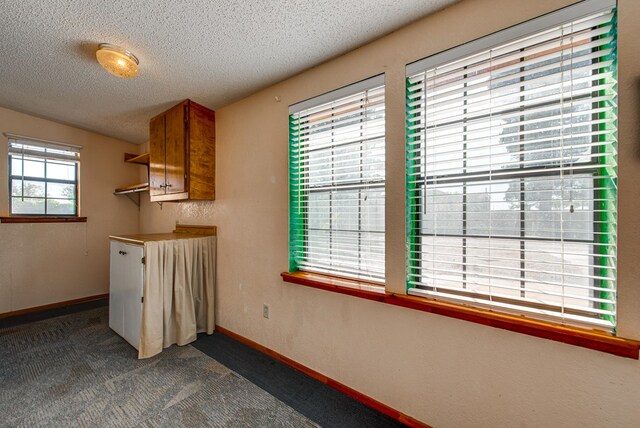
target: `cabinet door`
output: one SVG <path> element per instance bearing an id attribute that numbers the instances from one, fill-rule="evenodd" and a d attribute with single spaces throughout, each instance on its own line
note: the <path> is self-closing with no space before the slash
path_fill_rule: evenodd
<path id="1" fill-rule="evenodd" d="M 123 260 L 123 278 L 124 298 L 125 302 L 124 307 L 124 338 L 137 349 L 139 348 L 142 311 L 143 283 L 144 285 L 144 266 L 141 261 L 144 255 L 144 247 L 136 245 L 123 244 L 123 253 L 121 256 Z"/>
<path id="2" fill-rule="evenodd" d="M 153 118 L 150 122 L 150 131 L 149 140 L 150 144 L 149 189 L 151 197 L 165 195 L 165 186 L 166 182 L 165 169 L 166 164 L 165 149 L 165 117 L 162 115 Z"/>
<path id="3" fill-rule="evenodd" d="M 189 199 L 196 200 L 214 200 L 215 194 L 215 113 L 211 110 L 205 108 L 194 103 L 190 103 L 189 110 L 188 146 L 189 148 L 189 178 L 188 182 L 189 188 Z"/>
<path id="4" fill-rule="evenodd" d="M 145 251 L 142 246 L 127 244 L 113 240 L 111 244 L 110 281 L 110 297 L 109 324 L 112 329 L 138 350 L 139 346 L 142 312 L 142 302 L 144 278 L 144 266 L 141 261 Z"/>
<path id="5" fill-rule="evenodd" d="M 185 130 L 186 124 L 185 120 L 188 116 L 185 110 L 188 109 L 188 103 L 183 103 L 176 106 L 165 113 L 165 145 L 166 167 L 166 194 L 173 194 L 186 192 L 186 147 Z"/>
<path id="6" fill-rule="evenodd" d="M 123 261 L 119 253 L 122 249 L 122 244 L 117 241 L 111 241 L 110 246 L 110 287 L 109 310 L 109 327 L 119 335 L 124 337 L 124 314 L 123 283 L 122 274 L 123 270 L 122 265 Z"/>

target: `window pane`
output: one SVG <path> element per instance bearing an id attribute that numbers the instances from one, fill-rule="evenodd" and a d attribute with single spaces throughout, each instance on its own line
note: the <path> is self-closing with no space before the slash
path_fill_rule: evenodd
<path id="1" fill-rule="evenodd" d="M 334 266 L 351 267 L 357 267 L 360 255 L 359 251 L 358 242 L 359 235 L 357 232 L 347 231 L 340 231 L 332 230 L 331 237 L 331 253 L 332 263 Z"/>
<path id="2" fill-rule="evenodd" d="M 330 230 L 319 230 L 307 229 L 307 239 L 305 253 L 305 261 L 307 262 L 311 260 L 318 264 L 324 265 L 325 267 L 329 265 L 331 261 L 330 256 Z"/>
<path id="3" fill-rule="evenodd" d="M 361 172 L 360 170 L 362 153 L 361 152 L 362 147 L 360 143 L 354 143 L 344 146 L 336 147 L 333 151 L 333 155 L 332 164 L 335 182 L 338 183 L 349 181 L 358 181 L 361 177 Z"/>
<path id="4" fill-rule="evenodd" d="M 45 183 L 41 182 L 25 180 L 17 180 L 13 179 L 12 182 L 12 194 L 15 188 L 17 192 L 14 196 L 36 197 L 45 197 Z M 23 190 L 24 193 L 20 192 Z"/>
<path id="5" fill-rule="evenodd" d="M 47 199 L 47 214 L 56 215 L 75 215 L 75 200 L 61 199 Z"/>
<path id="6" fill-rule="evenodd" d="M 307 220 L 307 227 L 310 229 L 330 229 L 330 192 L 326 192 L 310 192 L 308 195 Z"/>
<path id="7" fill-rule="evenodd" d="M 585 110 L 592 110 L 591 102 L 578 101 L 574 105 L 522 116 L 525 123 L 523 127 L 525 134 L 522 142 L 525 152 L 523 156 L 527 166 L 559 166 L 561 162 L 570 163 L 586 162 L 590 160 L 590 152 L 592 140 L 590 135 L 591 127 L 590 121 L 592 116 L 589 111 L 580 113 Z"/>
<path id="8" fill-rule="evenodd" d="M 373 180 L 384 180 L 385 176 L 385 142 L 383 137 L 380 140 L 370 141 L 365 145 L 366 152 L 366 156 L 363 156 L 362 163 L 362 171 L 363 179 L 368 181 Z"/>
<path id="9" fill-rule="evenodd" d="M 51 182 L 47 184 L 47 197 L 52 198 L 56 198 L 75 199 L 76 195 L 75 184 L 51 183 Z"/>
<path id="10" fill-rule="evenodd" d="M 75 164 L 61 163 L 51 161 L 47 161 L 47 169 L 46 174 L 48 179 L 55 179 L 75 181 L 76 177 L 76 171 Z"/>
<path id="11" fill-rule="evenodd" d="M 12 214 L 45 214 L 45 200 L 41 198 L 28 198 L 12 197 Z"/>
<path id="12" fill-rule="evenodd" d="M 423 226 L 425 234 L 450 235 L 459 235 L 463 233 L 462 222 L 462 204 L 463 198 L 461 185 L 448 185 L 427 189 L 425 198 L 424 199 L 425 209 Z"/>
<path id="13" fill-rule="evenodd" d="M 463 290 L 462 238 L 438 237 L 431 237 L 427 236 L 422 238 L 421 242 L 422 254 L 423 277 L 421 281 L 428 286 L 436 288 L 441 287 L 459 289 Z"/>
<path id="14" fill-rule="evenodd" d="M 360 234 L 360 240 L 361 244 L 360 251 L 362 256 L 360 262 L 361 269 L 365 272 L 380 272 L 381 275 L 384 275 L 385 258 L 384 251 L 384 235 L 383 231 L 380 233 L 370 233 L 364 232 Z"/>
<path id="15" fill-rule="evenodd" d="M 332 193 L 332 211 L 333 229 L 344 230 L 359 230 L 359 190 L 340 190 Z"/>
<path id="16" fill-rule="evenodd" d="M 425 162 L 424 166 L 427 176 L 436 176 L 449 174 L 462 171 L 464 163 L 464 155 L 463 150 L 465 143 L 464 138 L 461 134 L 465 128 L 461 127 L 449 128 L 442 130 L 436 128 L 427 130 L 427 138 L 429 142 L 424 148 Z"/>
<path id="17" fill-rule="evenodd" d="M 45 174 L 44 161 L 36 160 L 31 160 L 25 159 L 24 164 L 24 177 L 44 178 Z"/>
<path id="18" fill-rule="evenodd" d="M 22 162 L 21 158 L 18 158 L 14 156 L 11 156 L 11 173 L 12 175 L 21 176 L 22 174 Z"/>
<path id="19" fill-rule="evenodd" d="M 466 143 L 466 172 L 473 172 L 504 169 L 518 166 L 514 161 L 511 147 L 507 144 L 513 141 L 513 137 L 501 137 L 498 144 L 492 143 L 497 136 L 511 132 L 508 121 L 494 118 L 490 116 L 485 118 L 481 118 L 467 125 L 468 139 Z"/>
<path id="20" fill-rule="evenodd" d="M 11 196 L 22 196 L 22 180 L 18 180 L 12 179 L 11 182 Z"/>
<path id="21" fill-rule="evenodd" d="M 471 291 L 505 297 L 520 297 L 520 241 L 511 239 L 489 239 L 467 238 L 466 242 L 467 264 L 467 288 Z"/>
<path id="22" fill-rule="evenodd" d="M 562 179 L 552 178 L 533 178 L 525 180 L 525 228 L 527 237 L 537 237 L 557 239 L 577 239 L 589 241 L 593 241 L 593 178 L 588 174 L 566 176 Z M 570 207 L 573 206 L 573 213 Z"/>
<path id="23" fill-rule="evenodd" d="M 585 306 L 589 307 L 593 305 L 588 299 L 593 297 L 593 292 L 590 288 L 591 282 L 590 278 L 592 261 L 590 244 L 529 241 L 525 241 L 526 273 L 526 287 L 527 291 L 525 297 L 536 299 L 547 304 L 564 305 Z"/>
<path id="24" fill-rule="evenodd" d="M 467 234 L 485 236 L 507 236 L 518 237 L 520 233 L 520 205 L 518 200 L 520 195 L 519 180 L 511 180 L 507 181 L 500 181 L 471 183 L 466 186 L 467 196 Z"/>
<path id="25" fill-rule="evenodd" d="M 385 209 L 384 205 L 385 197 L 385 191 L 377 189 L 364 189 L 360 191 L 362 195 L 361 200 L 361 221 L 360 228 L 361 230 L 383 232 L 385 223 Z"/>

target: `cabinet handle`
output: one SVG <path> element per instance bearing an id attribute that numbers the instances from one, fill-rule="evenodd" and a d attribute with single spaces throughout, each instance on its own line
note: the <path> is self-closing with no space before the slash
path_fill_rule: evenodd
<path id="1" fill-rule="evenodd" d="M 120 250 L 119 253 L 119 254 L 124 255 L 128 254 L 126 253 L 128 252 Z"/>
<path id="2" fill-rule="evenodd" d="M 168 188 L 173 186 L 170 184 L 166 184 L 165 187 Z"/>
<path id="3" fill-rule="evenodd" d="M 166 188 L 167 186 L 167 184 L 163 184 L 159 185 L 159 188 Z"/>

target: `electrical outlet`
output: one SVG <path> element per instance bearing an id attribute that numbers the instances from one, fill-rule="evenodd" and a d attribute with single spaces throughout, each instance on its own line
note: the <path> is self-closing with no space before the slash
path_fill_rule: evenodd
<path id="1" fill-rule="evenodd" d="M 263 304 L 263 317 L 267 319 L 269 319 L 269 312 L 270 308 L 269 305 L 265 304 Z"/>

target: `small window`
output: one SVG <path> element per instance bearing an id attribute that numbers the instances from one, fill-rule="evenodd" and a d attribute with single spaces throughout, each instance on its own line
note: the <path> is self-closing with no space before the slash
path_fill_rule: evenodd
<path id="1" fill-rule="evenodd" d="M 616 320 L 617 68 L 615 7 L 603 1 L 581 3 L 407 66 L 407 171 L 408 293 L 541 318 L 615 331 Z"/>
<path id="2" fill-rule="evenodd" d="M 385 115 L 384 76 L 380 75 L 300 103 L 290 107 L 289 145 L 290 191 L 290 271 L 300 270 L 380 283 L 384 281 L 384 257 L 385 163 Z"/>
<path id="3" fill-rule="evenodd" d="M 15 216 L 78 216 L 78 185 L 79 147 L 9 137 L 9 173 L 10 215 Z"/>

